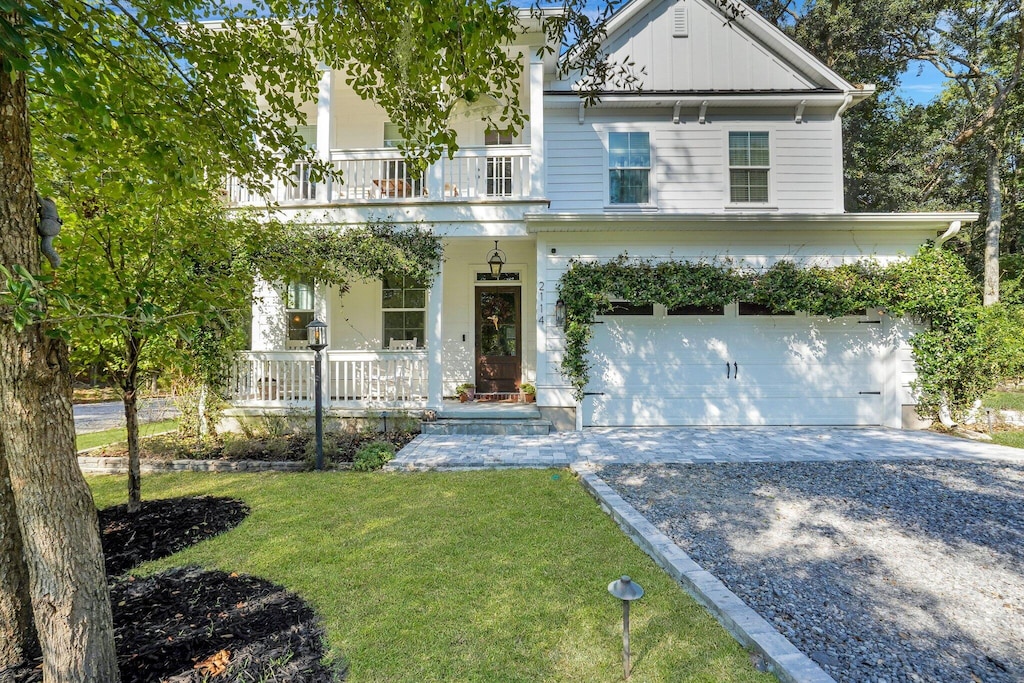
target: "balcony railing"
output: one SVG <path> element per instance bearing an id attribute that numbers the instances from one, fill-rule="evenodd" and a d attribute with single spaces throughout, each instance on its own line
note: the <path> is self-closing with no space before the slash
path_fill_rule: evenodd
<path id="1" fill-rule="evenodd" d="M 461 148 L 450 160 L 446 156 L 428 168 L 422 176 L 415 177 L 397 149 L 389 148 L 366 150 L 331 150 L 330 163 L 340 175 L 340 179 L 326 181 L 320 185 L 310 181 L 309 164 L 297 163 L 288 178 L 275 180 L 270 194 L 263 195 L 250 190 L 236 179 L 229 179 L 226 190 L 228 203 L 236 205 L 255 205 L 269 202 L 284 205 L 323 203 L 372 202 L 398 202 L 416 200 L 453 202 L 480 199 L 524 199 L 530 197 L 530 147 L 526 145 L 497 145 L 482 147 Z"/>
<path id="2" fill-rule="evenodd" d="M 427 358 L 425 349 L 412 351 L 326 351 L 322 376 L 325 404 L 335 407 L 420 406 L 425 405 L 427 394 Z M 229 391 L 229 399 L 237 406 L 312 407 L 315 399 L 314 353 L 307 351 L 250 351 L 238 353 L 233 366 Z"/>

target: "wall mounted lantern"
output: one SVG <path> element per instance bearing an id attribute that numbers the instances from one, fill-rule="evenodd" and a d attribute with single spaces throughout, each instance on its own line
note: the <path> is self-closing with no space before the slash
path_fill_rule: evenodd
<path id="1" fill-rule="evenodd" d="M 506 257 L 504 252 L 498 248 L 498 240 L 495 240 L 495 247 L 487 253 L 487 262 L 490 268 L 490 272 L 492 279 L 496 280 L 500 279 L 502 268 L 506 262 Z"/>
<path id="2" fill-rule="evenodd" d="M 564 327 L 566 320 L 566 307 L 563 299 L 559 298 L 556 302 L 555 307 L 555 322 L 557 326 Z"/>

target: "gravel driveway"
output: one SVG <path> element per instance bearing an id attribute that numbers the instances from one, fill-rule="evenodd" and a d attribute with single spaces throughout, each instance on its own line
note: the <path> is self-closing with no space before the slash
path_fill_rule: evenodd
<path id="1" fill-rule="evenodd" d="M 1014 463 L 940 460 L 851 462 L 606 465 L 596 473 L 699 563 L 841 683 L 919 681 L 1004 683 L 1024 681 L 1024 465 Z"/>

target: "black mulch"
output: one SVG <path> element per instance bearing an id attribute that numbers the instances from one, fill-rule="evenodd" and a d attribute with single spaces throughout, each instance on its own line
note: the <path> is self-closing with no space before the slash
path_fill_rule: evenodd
<path id="1" fill-rule="evenodd" d="M 313 610 L 299 596 L 265 580 L 256 577 L 192 568 L 178 568 L 146 578 L 124 577 L 111 581 L 110 587 L 118 658 L 122 683 L 166 681 L 170 683 L 212 682 L 237 683 L 328 683 L 345 679 L 343 666 L 329 668 L 323 664 L 323 629 Z M 125 505 L 99 511 L 108 577 L 119 575 L 145 560 L 158 559 L 234 527 L 250 513 L 243 502 L 227 498 L 199 497 L 144 501 L 140 512 L 129 516 Z M 21 670 L 0 672 L 0 680 L 33 683 L 43 681 L 39 659 Z"/>
<path id="2" fill-rule="evenodd" d="M 213 537 L 238 525 L 248 516 L 250 510 L 241 500 L 204 496 L 143 501 L 141 509 L 133 515 L 128 514 L 126 504 L 98 511 L 107 576 L 117 576 L 146 561 L 163 558 L 206 539 Z"/>
<path id="3" fill-rule="evenodd" d="M 118 580 L 111 588 L 117 646 L 122 682 L 169 681 L 180 683 L 206 681 L 247 681 L 329 683 L 343 676 L 322 664 L 324 632 L 313 610 L 298 596 L 261 578 L 193 568 L 177 568 L 152 577 L 137 579 L 129 577 Z"/>

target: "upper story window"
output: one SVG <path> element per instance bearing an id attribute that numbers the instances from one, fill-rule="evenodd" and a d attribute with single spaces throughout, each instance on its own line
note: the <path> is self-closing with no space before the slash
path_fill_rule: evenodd
<path id="1" fill-rule="evenodd" d="M 416 348 L 422 348 L 425 340 L 425 326 L 427 289 L 424 284 L 402 275 L 385 275 L 382 282 L 383 338 L 383 348 L 405 347 L 401 342 L 414 343 Z"/>
<path id="2" fill-rule="evenodd" d="M 768 179 L 770 166 L 769 137 L 768 132 L 729 132 L 729 159 L 730 203 L 768 203 L 769 199 Z"/>
<path id="3" fill-rule="evenodd" d="M 513 195 L 513 160 L 512 156 L 494 154 L 488 151 L 486 159 L 486 192 L 487 196 L 509 197 Z M 485 145 L 490 146 L 510 145 L 514 143 L 514 134 L 510 131 L 503 131 L 490 129 L 485 132 Z"/>
<path id="4" fill-rule="evenodd" d="M 405 140 L 401 133 L 398 125 L 391 122 L 384 122 L 383 143 L 383 147 L 397 147 L 406 141 Z"/>
<path id="5" fill-rule="evenodd" d="M 293 281 L 288 283 L 286 291 L 285 303 L 287 327 L 287 347 L 304 347 L 307 340 L 307 325 L 313 320 L 314 302 L 314 286 L 312 282 L 302 281 Z"/>
<path id="6" fill-rule="evenodd" d="M 609 162 L 609 204 L 645 204 L 650 202 L 650 181 L 651 157 L 649 132 L 608 132 Z"/>

